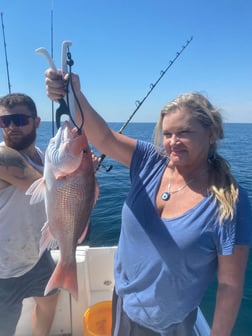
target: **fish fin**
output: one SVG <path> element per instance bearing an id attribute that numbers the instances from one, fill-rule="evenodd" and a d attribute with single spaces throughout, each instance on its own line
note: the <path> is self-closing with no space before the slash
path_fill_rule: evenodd
<path id="1" fill-rule="evenodd" d="M 58 244 L 56 240 L 54 238 L 50 230 L 50 228 L 48 223 L 47 221 L 41 230 L 42 234 L 40 241 L 40 248 L 39 255 L 41 256 L 46 249 L 50 250 L 51 249 L 56 249 L 58 248 Z"/>
<path id="2" fill-rule="evenodd" d="M 78 154 L 74 154 L 71 150 L 71 146 L 70 143 L 66 142 L 64 146 L 64 150 L 61 150 L 55 146 L 55 144 L 52 140 L 49 144 L 46 151 L 46 157 L 54 168 L 54 174 L 57 178 L 57 174 L 59 176 L 65 176 L 76 171 L 80 165 L 82 160 L 83 154 L 80 147 Z M 71 143 L 72 144 L 73 140 Z"/>
<path id="3" fill-rule="evenodd" d="M 81 244 L 85 238 L 87 234 L 90 224 L 90 218 L 86 226 L 85 227 L 85 228 L 82 234 L 78 240 L 78 244 Z"/>
<path id="4" fill-rule="evenodd" d="M 27 195 L 31 195 L 30 204 L 33 204 L 38 203 L 43 200 L 44 200 L 45 196 L 45 181 L 43 177 L 42 178 L 35 180 L 27 190 L 25 194 Z"/>
<path id="5" fill-rule="evenodd" d="M 48 282 L 44 293 L 45 295 L 49 294 L 52 290 L 59 288 L 66 290 L 76 299 L 74 300 L 78 300 L 78 290 L 77 271 L 77 267 L 76 262 L 72 262 L 71 264 L 64 265 L 59 261 L 51 277 Z"/>

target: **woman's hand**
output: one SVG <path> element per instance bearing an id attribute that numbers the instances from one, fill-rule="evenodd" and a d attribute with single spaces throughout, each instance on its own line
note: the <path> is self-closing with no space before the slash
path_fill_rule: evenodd
<path id="1" fill-rule="evenodd" d="M 69 80 L 69 74 L 66 74 L 64 78 L 62 76 L 62 71 L 58 69 L 57 74 L 52 68 L 46 70 L 45 75 L 46 91 L 47 95 L 50 99 L 54 101 L 58 101 L 64 97 L 67 91 L 67 84 Z M 79 77 L 77 74 L 71 73 L 71 84 L 76 94 L 77 94 L 81 91 Z"/>

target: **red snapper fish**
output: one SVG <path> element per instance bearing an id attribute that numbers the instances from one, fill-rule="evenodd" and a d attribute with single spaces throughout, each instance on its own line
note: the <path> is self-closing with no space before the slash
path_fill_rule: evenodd
<path id="1" fill-rule="evenodd" d="M 75 254 L 77 245 L 83 241 L 87 232 L 89 224 L 91 212 L 98 196 L 98 186 L 95 176 L 91 153 L 85 133 L 79 135 L 76 128 L 71 127 L 67 120 L 59 129 L 55 137 L 51 139 L 45 153 L 45 164 L 43 177 L 33 183 L 26 193 L 31 196 L 31 204 L 35 203 L 44 198 L 47 217 L 47 221 L 42 229 L 41 248 L 41 254 L 47 248 L 51 247 L 53 241 L 57 241 L 60 252 L 60 258 L 52 275 L 45 289 L 45 294 L 56 288 L 62 288 L 69 291 L 76 300 L 78 299 L 77 264 L 76 263 Z"/>

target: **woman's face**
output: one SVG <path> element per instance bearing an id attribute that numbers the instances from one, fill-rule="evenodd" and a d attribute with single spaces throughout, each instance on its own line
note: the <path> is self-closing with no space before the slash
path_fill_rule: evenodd
<path id="1" fill-rule="evenodd" d="M 209 147 L 213 142 L 213 138 L 209 129 L 204 128 L 191 114 L 185 107 L 180 109 L 177 109 L 170 113 L 164 116 L 162 125 L 163 129 L 163 145 L 171 162 L 175 166 L 187 166 L 196 167 L 206 163 L 209 151 Z"/>

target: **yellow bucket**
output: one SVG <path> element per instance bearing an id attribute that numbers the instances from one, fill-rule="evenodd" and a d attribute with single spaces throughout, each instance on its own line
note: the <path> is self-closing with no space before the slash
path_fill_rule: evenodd
<path id="1" fill-rule="evenodd" d="M 110 301 L 101 301 L 103 302 L 99 302 L 88 308 L 84 314 L 84 336 L 111 336 L 112 320 L 112 302 Z"/>

